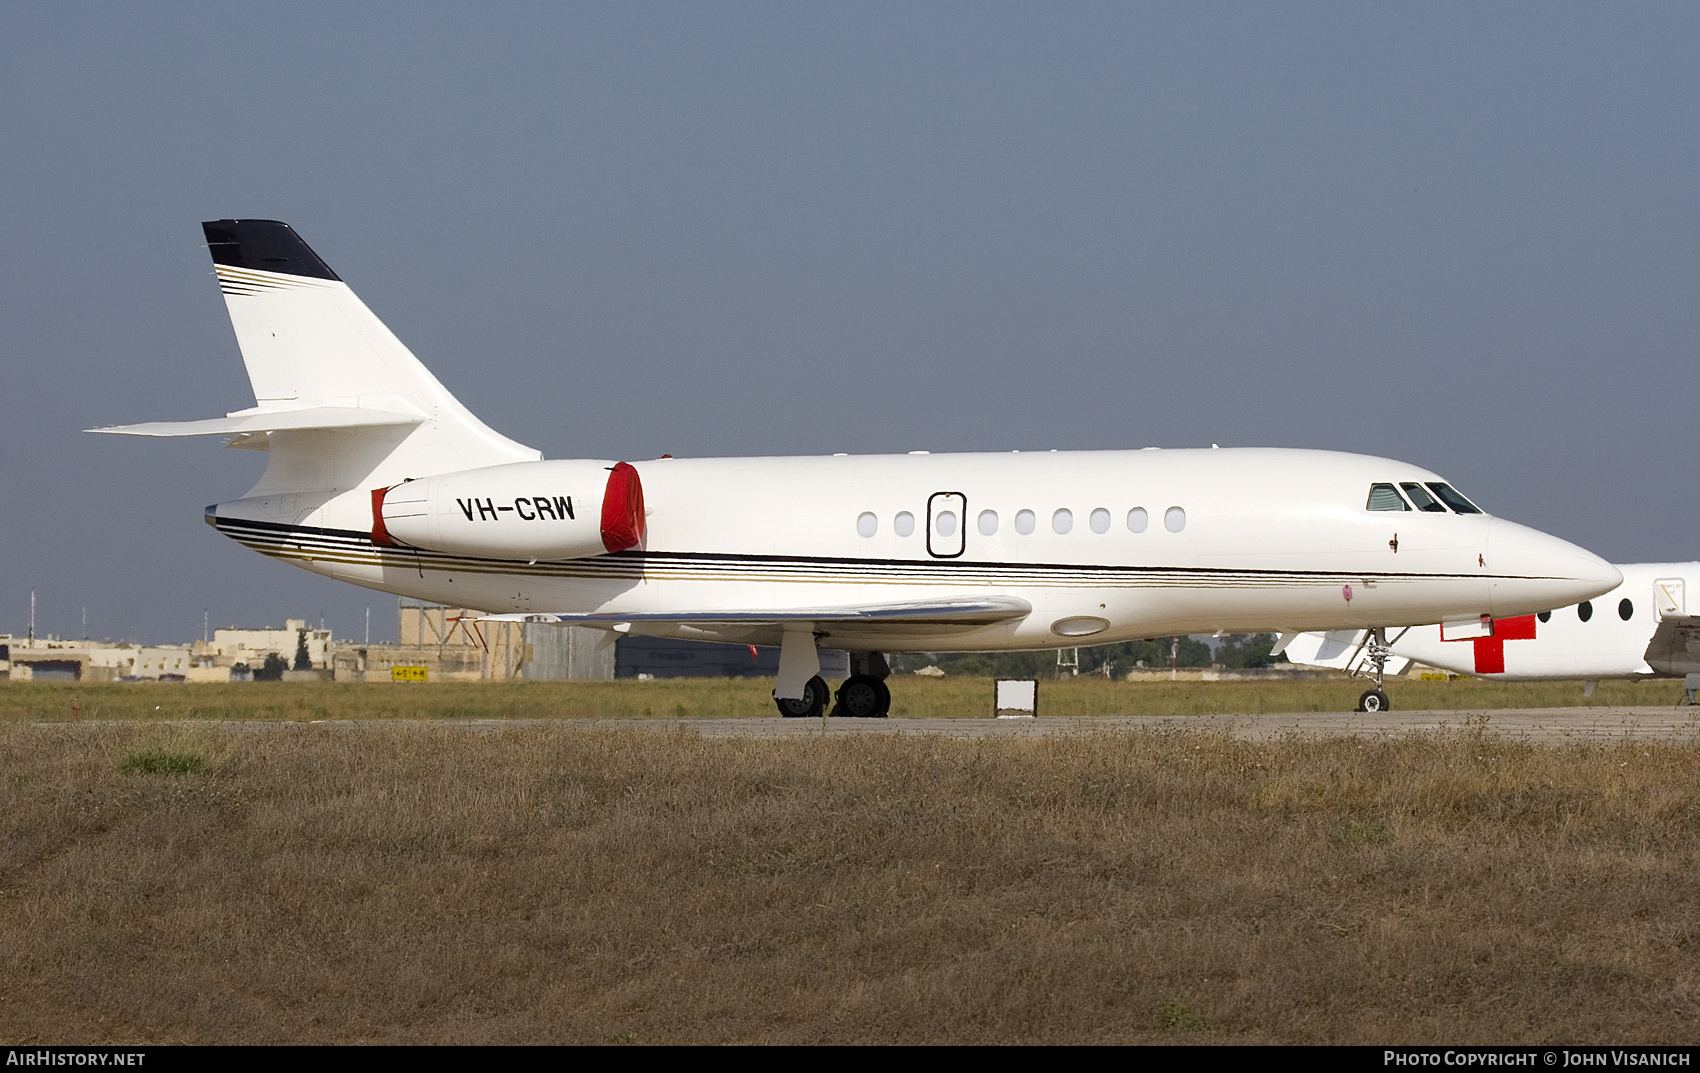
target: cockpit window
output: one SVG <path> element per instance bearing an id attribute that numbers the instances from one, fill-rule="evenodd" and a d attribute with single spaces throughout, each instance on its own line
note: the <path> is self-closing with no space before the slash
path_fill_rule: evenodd
<path id="1" fill-rule="evenodd" d="M 1455 512 L 1461 514 L 1474 514 L 1485 513 L 1449 485 L 1443 482 L 1428 482 L 1428 487 L 1449 507 Z"/>
<path id="2" fill-rule="evenodd" d="M 1407 511 L 1411 509 L 1391 483 L 1374 483 L 1369 493 L 1366 509 L 1372 511 Z"/>
<path id="3" fill-rule="evenodd" d="M 1423 489 L 1421 484 L 1414 482 L 1402 482 L 1400 486 L 1419 511 L 1430 512 L 1446 513 L 1446 509 Z"/>

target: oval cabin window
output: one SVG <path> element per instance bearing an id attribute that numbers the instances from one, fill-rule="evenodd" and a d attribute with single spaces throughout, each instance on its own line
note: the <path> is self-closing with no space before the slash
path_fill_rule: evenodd
<path id="1" fill-rule="evenodd" d="M 999 517 L 995 511 L 986 510 L 981 512 L 978 518 L 978 530 L 982 536 L 992 536 L 998 531 Z"/>
<path id="2" fill-rule="evenodd" d="M 954 535 L 957 527 L 957 518 L 953 511 L 943 511 L 936 516 L 935 523 L 936 532 L 941 536 L 949 537 Z"/>
<path id="3" fill-rule="evenodd" d="M 876 515 L 870 512 L 864 512 L 857 518 L 857 530 L 859 535 L 864 538 L 870 538 L 876 535 L 878 526 Z"/>
<path id="4" fill-rule="evenodd" d="M 1621 620 L 1628 621 L 1633 617 L 1634 609 L 1632 601 L 1626 598 L 1621 600 L 1618 606 L 1618 612 Z"/>
<path id="5" fill-rule="evenodd" d="M 1186 525 L 1186 515 L 1184 509 L 1174 505 L 1165 512 L 1165 528 L 1172 533 L 1180 533 Z"/>
<path id="6" fill-rule="evenodd" d="M 902 512 L 894 517 L 894 532 L 900 537 L 907 537 L 912 535 L 914 531 L 914 516 L 908 512 Z"/>
<path id="7" fill-rule="evenodd" d="M 1090 514 L 1089 523 L 1091 530 L 1097 534 L 1104 534 L 1108 532 L 1111 522 L 1110 512 L 1104 508 L 1096 508 Z"/>
<path id="8" fill-rule="evenodd" d="M 1593 613 L 1593 609 L 1590 601 L 1584 601 L 1578 605 L 1577 610 L 1579 619 L 1583 622 L 1588 622 L 1591 618 Z"/>
<path id="9" fill-rule="evenodd" d="M 1136 507 L 1129 511 L 1127 517 L 1127 527 L 1131 533 L 1143 533 L 1147 529 L 1149 522 L 1148 512 L 1142 507 Z"/>
<path id="10" fill-rule="evenodd" d="M 1030 535 L 1036 530 L 1036 515 L 1032 510 L 1024 509 L 1018 512 L 1015 517 L 1015 527 L 1017 532 L 1022 535 Z"/>
<path id="11" fill-rule="evenodd" d="M 1061 508 L 1053 513 L 1053 531 L 1060 535 L 1071 532 L 1073 523 L 1072 512 L 1066 508 Z"/>

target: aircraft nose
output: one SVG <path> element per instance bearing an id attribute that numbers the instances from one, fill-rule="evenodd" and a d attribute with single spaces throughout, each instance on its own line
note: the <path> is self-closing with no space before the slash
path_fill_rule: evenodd
<path id="1" fill-rule="evenodd" d="M 1542 532 L 1494 517 L 1490 522 L 1487 568 L 1492 580 L 1490 603 L 1495 618 L 1523 615 L 1575 604 L 1607 593 L 1621 584 L 1623 579 L 1616 567 L 1583 548 Z"/>

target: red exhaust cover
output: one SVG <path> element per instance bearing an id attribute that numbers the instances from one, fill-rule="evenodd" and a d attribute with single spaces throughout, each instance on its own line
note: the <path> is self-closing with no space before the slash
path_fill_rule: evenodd
<path id="1" fill-rule="evenodd" d="M 628 463 L 621 462 L 612 467 L 603 498 L 600 527 L 603 544 L 608 552 L 614 553 L 637 546 L 643 539 L 645 528 L 645 510 L 642 490 L 638 471 Z"/>
<path id="2" fill-rule="evenodd" d="M 384 521 L 382 509 L 384 500 L 389 488 L 378 488 L 371 491 L 372 516 L 373 520 L 370 537 L 373 544 L 381 546 L 393 546 L 394 542 L 388 533 Z"/>

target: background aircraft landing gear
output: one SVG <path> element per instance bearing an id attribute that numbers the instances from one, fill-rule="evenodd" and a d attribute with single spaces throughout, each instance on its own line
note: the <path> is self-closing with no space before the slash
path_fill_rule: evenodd
<path id="1" fill-rule="evenodd" d="M 890 689 L 876 676 L 865 674 L 858 674 L 846 680 L 837 691 L 836 704 L 832 712 L 834 716 L 858 718 L 887 718 L 891 702 Z"/>
<path id="2" fill-rule="evenodd" d="M 830 691 L 826 681 L 817 675 L 809 679 L 805 686 L 805 697 L 798 699 L 785 699 L 775 698 L 775 703 L 781 716 L 791 718 L 817 718 L 821 716 L 830 697 Z"/>
<path id="3" fill-rule="evenodd" d="M 1377 627 L 1370 630 L 1365 642 L 1365 652 L 1367 660 L 1373 667 L 1375 688 L 1365 691 L 1360 697 L 1355 710 L 1359 712 L 1385 712 L 1391 710 L 1390 700 L 1383 690 L 1385 664 L 1391 654 L 1391 649 L 1386 641 L 1384 628 Z"/>

